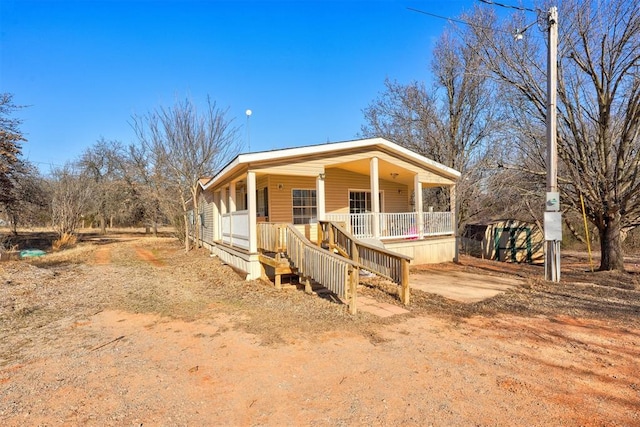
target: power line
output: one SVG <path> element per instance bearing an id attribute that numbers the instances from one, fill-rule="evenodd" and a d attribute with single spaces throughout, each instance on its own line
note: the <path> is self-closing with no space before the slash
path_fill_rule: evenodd
<path id="1" fill-rule="evenodd" d="M 503 30 L 476 24 L 460 19 L 453 18 L 435 14 L 421 10 L 409 7 L 407 7 L 408 10 L 423 14 L 452 22 L 456 22 L 473 27 L 478 28 L 494 31 L 503 32 L 508 34 L 512 34 L 511 32 Z"/>
<path id="2" fill-rule="evenodd" d="M 510 5 L 493 1 L 494 0 L 477 0 L 483 3 L 490 5 L 493 5 L 505 8 L 531 12 L 537 13 L 539 11 L 529 8 L 520 6 Z"/>

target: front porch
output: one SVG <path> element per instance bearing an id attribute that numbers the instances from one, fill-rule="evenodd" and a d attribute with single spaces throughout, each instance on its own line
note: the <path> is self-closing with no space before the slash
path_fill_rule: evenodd
<path id="1" fill-rule="evenodd" d="M 354 237 L 386 249 L 411 257 L 414 264 L 440 263 L 453 260 L 456 253 L 455 223 L 454 212 L 407 212 L 405 213 L 325 214 L 326 220 L 339 224 Z M 202 215 L 200 238 L 203 245 L 210 249 L 219 256 L 227 258 L 230 254 L 221 254 L 220 250 L 242 254 L 257 253 L 251 250 L 251 229 L 255 230 L 256 224 L 269 223 L 263 219 L 253 223 L 248 209 L 218 214 L 219 220 L 217 225 L 213 215 Z M 314 219 L 311 223 L 294 225 L 311 243 L 321 242 L 321 231 L 318 225 L 318 221 Z M 203 204 L 202 209 L 218 210 L 213 207 Z M 212 249 L 217 245 L 228 249 L 218 248 Z M 253 268 L 254 275 L 260 270 Z M 218 231 L 210 231 L 216 227 Z"/>
<path id="2" fill-rule="evenodd" d="M 318 242 L 318 224 L 329 221 L 341 224 L 347 233 L 374 246 L 396 251 L 412 258 L 415 264 L 452 261 L 456 253 L 455 186 L 458 172 L 416 154 L 386 140 L 374 139 L 240 155 L 213 179 L 201 185 L 201 194 L 194 204 L 200 215 L 193 216 L 199 241 L 223 259 L 243 258 L 231 264 L 246 271 L 249 279 L 256 278 L 260 270 L 255 261 L 258 253 L 258 223 L 292 224 L 309 242 Z M 439 202 L 429 196 L 429 189 L 439 189 Z"/>

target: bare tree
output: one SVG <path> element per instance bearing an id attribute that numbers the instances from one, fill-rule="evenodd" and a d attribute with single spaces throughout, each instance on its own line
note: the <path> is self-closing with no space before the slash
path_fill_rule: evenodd
<path id="1" fill-rule="evenodd" d="M 449 31 L 444 33 L 435 47 L 431 70 L 435 81 L 430 90 L 422 83 L 414 81 L 406 86 L 386 79 L 384 93 L 364 110 L 366 124 L 361 128 L 364 136 L 381 136 L 394 141 L 416 152 L 460 171 L 462 175 L 458 185 L 458 212 L 460 225 L 477 211 L 470 211 L 470 203 L 479 189 L 477 182 L 482 178 L 485 158 L 494 145 L 490 143 L 495 136 L 499 121 L 499 103 L 495 102 L 494 89 L 479 57 L 474 34 L 467 30 Z M 447 204 L 448 197 L 442 198 L 443 194 L 435 194 L 442 204 Z"/>
<path id="2" fill-rule="evenodd" d="M 640 225 L 640 2 L 625 0 L 569 0 L 562 3 L 559 11 L 558 94 L 558 123 L 559 184 L 564 204 L 574 209 L 580 208 L 580 194 L 584 196 L 588 219 L 598 228 L 601 247 L 601 270 L 624 270 L 622 242 L 626 233 Z M 524 26 L 525 19 L 520 14 L 501 27 L 503 31 L 487 31 L 488 26 L 498 27 L 497 19 L 489 13 L 478 11 L 473 19 L 483 24 L 473 27 L 482 48 L 487 67 L 506 84 L 505 90 L 511 91 L 512 99 L 524 114 L 514 123 L 519 130 L 518 138 L 527 146 L 531 163 L 539 163 L 533 174 L 542 177 L 546 168 L 541 139 L 531 129 L 540 129 L 546 118 L 546 50 L 541 37 L 532 34 L 516 43 L 508 30 Z M 546 22 L 544 14 L 540 20 Z"/>
<path id="3" fill-rule="evenodd" d="M 20 120 L 11 116 L 15 110 L 21 108 L 13 103 L 13 95 L 9 93 L 0 93 L 0 204 L 8 210 L 18 199 L 15 189 L 17 180 L 17 176 L 23 165 L 23 163 L 20 158 L 21 150 L 21 144 L 25 139 L 19 129 Z"/>
<path id="4" fill-rule="evenodd" d="M 132 126 L 142 145 L 147 149 L 152 167 L 159 172 L 158 177 L 162 178 L 163 186 L 171 190 L 180 204 L 182 221 L 185 229 L 185 251 L 190 249 L 188 234 L 188 217 L 189 203 L 192 203 L 194 212 L 198 212 L 198 204 L 197 191 L 199 178 L 212 175 L 239 152 L 240 146 L 237 127 L 233 126 L 232 120 L 226 118 L 227 110 L 220 110 L 212 100 L 207 99 L 207 109 L 200 114 L 191 100 L 187 99 L 182 102 L 178 102 L 171 108 L 160 107 L 144 116 L 133 116 Z M 195 219 L 199 222 L 199 216 L 195 214 Z M 195 231 L 200 230 L 196 223 Z M 195 236 L 198 242 L 199 236 Z"/>
<path id="5" fill-rule="evenodd" d="M 123 182 L 124 176 L 125 152 L 122 144 L 117 141 L 107 141 L 102 137 L 92 146 L 86 149 L 77 162 L 77 166 L 83 175 L 92 180 L 95 188 L 92 210 L 99 221 L 100 229 L 102 234 L 106 234 L 106 223 L 109 218 L 111 227 L 115 216 L 120 212 L 127 199 L 125 195 L 127 189 Z"/>
<path id="6" fill-rule="evenodd" d="M 131 170 L 131 180 L 136 192 L 140 204 L 140 208 L 147 230 L 152 229 L 154 236 L 157 236 L 158 226 L 159 222 L 168 215 L 169 217 L 180 208 L 176 209 L 175 203 L 175 197 L 171 195 L 164 183 L 164 179 L 159 168 L 152 161 L 152 157 L 148 148 L 144 145 L 137 145 L 133 144 L 128 147 L 128 159 L 129 165 L 128 170 Z M 181 240 L 184 236 L 180 232 Z"/>
<path id="7" fill-rule="evenodd" d="M 87 212 L 92 202 L 94 191 L 94 181 L 88 177 L 80 174 L 69 165 L 66 166 L 53 172 L 53 178 L 51 182 L 52 202 L 51 200 L 52 218 L 52 225 L 56 232 L 61 236 L 64 234 L 75 234 L 81 223 L 83 214 Z"/>
<path id="8" fill-rule="evenodd" d="M 47 223 L 49 216 L 48 212 L 49 208 L 50 197 L 47 190 L 45 181 L 40 175 L 35 166 L 25 161 L 21 161 L 14 172 L 15 179 L 12 190 L 13 201 L 4 206 L 6 214 L 10 221 L 13 233 L 17 235 L 17 230 L 19 226 L 30 225 L 43 225 Z"/>

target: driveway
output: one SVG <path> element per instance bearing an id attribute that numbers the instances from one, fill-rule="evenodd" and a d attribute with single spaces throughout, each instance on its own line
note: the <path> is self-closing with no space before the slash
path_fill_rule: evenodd
<path id="1" fill-rule="evenodd" d="M 487 299 L 504 292 L 510 288 L 524 284 L 524 281 L 518 279 L 476 274 L 464 272 L 450 271 L 420 271 L 410 275 L 410 287 L 416 289 L 435 294 L 441 295 L 447 298 L 466 303 L 471 303 Z"/>

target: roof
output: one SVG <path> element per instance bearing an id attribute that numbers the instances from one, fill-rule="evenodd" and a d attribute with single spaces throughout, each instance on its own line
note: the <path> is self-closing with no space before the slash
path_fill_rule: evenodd
<path id="1" fill-rule="evenodd" d="M 201 186 L 203 187 L 213 178 L 211 177 L 200 177 L 198 181 Z"/>
<path id="2" fill-rule="evenodd" d="M 223 180 L 226 177 L 232 175 L 244 166 L 252 163 L 276 160 L 283 160 L 289 158 L 298 158 L 303 156 L 318 155 L 347 150 L 366 148 L 382 148 L 400 157 L 411 160 L 430 170 L 434 170 L 451 179 L 456 179 L 460 177 L 460 172 L 416 153 L 384 138 L 363 139 L 303 146 L 291 148 L 241 154 L 237 156 L 230 162 L 217 174 L 205 183 L 199 182 L 204 190 Z"/>

